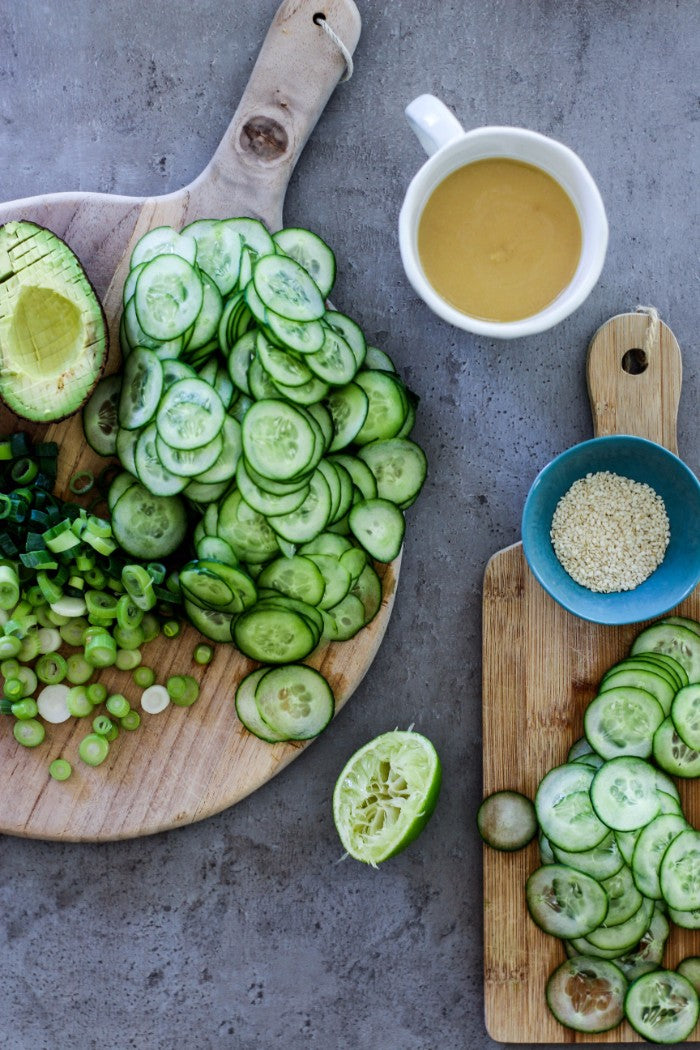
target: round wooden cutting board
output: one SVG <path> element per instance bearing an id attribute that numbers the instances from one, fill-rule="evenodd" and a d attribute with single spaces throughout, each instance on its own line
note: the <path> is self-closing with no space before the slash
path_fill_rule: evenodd
<path id="1" fill-rule="evenodd" d="M 271 778 L 303 750 L 304 744 L 266 744 L 245 731 L 234 713 L 236 683 L 255 666 L 231 646 L 217 644 L 214 661 L 204 669 L 193 663 L 192 653 L 200 635 L 188 627 L 176 641 L 159 638 L 143 648 L 143 662 L 156 670 L 159 682 L 176 672 L 193 674 L 202 684 L 200 700 L 189 710 L 171 706 L 161 715 L 145 716 L 138 731 L 121 733 L 102 767 L 88 768 L 77 757 L 77 745 L 86 732 L 85 723 L 75 719 L 58 726 L 47 726 L 46 742 L 33 751 L 15 744 L 9 718 L 0 727 L 0 832 L 38 838 L 84 841 L 102 841 L 145 835 L 202 819 L 234 804 Z M 119 367 L 117 328 L 123 282 L 133 244 L 149 228 L 167 223 L 178 228 L 196 218 L 247 215 L 262 219 L 272 231 L 281 227 L 285 189 L 301 150 L 345 68 L 343 56 L 318 23 L 319 11 L 352 53 L 359 37 L 360 17 L 352 0 L 330 0 L 322 6 L 303 0 L 289 0 L 279 7 L 237 111 L 223 140 L 205 171 L 189 186 L 163 197 L 139 198 L 87 193 L 57 193 L 0 205 L 0 223 L 21 218 L 43 224 L 66 240 L 82 261 L 104 303 L 112 335 L 108 372 Z M 401 559 L 380 568 L 384 592 L 381 610 L 372 623 L 351 641 L 327 645 L 306 661 L 324 673 L 334 692 L 338 711 L 365 675 L 380 644 L 390 616 Z M 58 490 L 66 495 L 68 479 L 80 468 L 98 473 L 106 464 L 86 447 L 80 417 L 47 428 L 25 427 L 5 409 L 0 410 L 0 433 L 24 429 L 60 445 Z M 111 691 L 121 691 L 137 706 L 139 693 L 129 673 L 110 670 L 100 676 Z M 59 755 L 70 760 L 75 770 L 68 782 L 56 783 L 48 775 L 48 764 Z"/>

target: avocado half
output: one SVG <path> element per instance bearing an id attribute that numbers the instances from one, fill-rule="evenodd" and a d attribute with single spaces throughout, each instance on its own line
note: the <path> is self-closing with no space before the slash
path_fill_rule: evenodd
<path id="1" fill-rule="evenodd" d="M 107 324 L 101 304 L 77 257 L 63 240 L 48 229 L 27 221 L 11 221 L 0 227 L 0 396 L 14 413 L 28 420 L 46 422 L 65 418 L 80 408 L 94 387 L 105 365 L 108 348 Z"/>

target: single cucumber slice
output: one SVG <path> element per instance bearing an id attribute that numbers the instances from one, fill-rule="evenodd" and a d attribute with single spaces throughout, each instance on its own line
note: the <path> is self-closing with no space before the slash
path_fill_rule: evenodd
<path id="1" fill-rule="evenodd" d="M 142 484 L 138 483 L 129 487 L 117 501 L 112 512 L 112 529 L 119 546 L 129 554 L 144 561 L 155 561 L 165 558 L 175 551 L 184 540 L 187 522 L 184 506 L 178 496 L 159 496 L 151 494 Z"/>
<path id="2" fill-rule="evenodd" d="M 332 691 L 325 678 L 313 668 L 299 664 L 291 664 L 269 670 L 260 678 L 255 689 L 255 702 L 261 717 L 276 733 L 283 734 L 289 739 L 302 740 L 314 738 L 326 727 L 333 717 L 335 701 Z"/>
<path id="3" fill-rule="evenodd" d="M 187 477 L 171 473 L 162 463 L 157 453 L 157 432 L 155 423 L 151 423 L 140 432 L 135 449 L 135 460 L 136 472 L 140 481 L 153 494 L 159 496 L 171 496 L 182 492 L 187 484 Z"/>
<path id="4" fill-rule="evenodd" d="M 202 306 L 203 298 L 202 284 L 196 269 L 179 255 L 169 254 L 157 256 L 147 263 L 139 274 L 133 299 L 139 324 L 152 339 L 171 340 L 185 332 L 195 321 Z"/>
<path id="5" fill-rule="evenodd" d="M 118 413 L 119 426 L 132 430 L 145 426 L 155 415 L 163 388 L 163 365 L 153 350 L 137 347 L 130 354 L 124 366 Z"/>
<path id="6" fill-rule="evenodd" d="M 323 612 L 324 628 L 324 634 L 330 641 L 346 641 L 355 636 L 365 626 L 364 608 L 359 598 L 349 592 L 338 604 Z"/>
<path id="7" fill-rule="evenodd" d="M 550 1011 L 561 1024 L 573 1030 L 588 1033 L 598 1033 L 607 1031 L 617 1026 L 624 1018 L 624 1001 L 628 982 L 616 965 L 609 961 L 582 956 L 575 956 L 561 964 L 549 977 L 546 990 L 546 998 Z"/>
<path id="8" fill-rule="evenodd" d="M 381 371 L 396 372 L 396 368 L 391 358 L 387 353 L 376 347 L 372 346 L 367 346 L 364 362 L 365 368 L 369 370 Z"/>
<path id="9" fill-rule="evenodd" d="M 107 503 L 110 513 L 111 513 L 117 501 L 126 490 L 132 485 L 138 483 L 138 478 L 126 471 L 124 471 L 116 475 L 110 486 L 107 497 Z"/>
<path id="10" fill-rule="evenodd" d="M 367 347 L 365 338 L 361 328 L 356 322 L 346 315 L 336 311 L 330 311 L 325 312 L 324 323 L 332 328 L 346 340 L 355 358 L 357 369 L 363 366 L 367 352 Z"/>
<path id="11" fill-rule="evenodd" d="M 304 360 L 270 342 L 262 331 L 258 331 L 256 338 L 256 350 L 260 363 L 273 381 L 289 386 L 303 386 L 311 381 L 312 373 Z"/>
<path id="12" fill-rule="evenodd" d="M 197 630 L 206 637 L 214 641 L 230 643 L 232 627 L 233 615 L 218 609 L 203 609 L 185 597 L 184 602 L 185 611 L 190 621 Z"/>
<path id="13" fill-rule="evenodd" d="M 361 371 L 356 376 L 354 382 L 362 388 L 368 397 L 368 412 L 364 423 L 354 438 L 356 444 L 363 445 L 375 440 L 392 438 L 396 436 L 403 425 L 408 409 L 408 404 L 403 384 L 392 374 L 379 371 Z"/>
<path id="14" fill-rule="evenodd" d="M 607 836 L 596 846 L 582 852 L 572 852 L 550 844 L 551 859 L 588 874 L 600 881 L 607 879 L 616 874 L 624 867 L 625 861 L 613 832 L 609 832 Z"/>
<path id="15" fill-rule="evenodd" d="M 696 956 L 689 956 L 680 961 L 677 967 L 677 972 L 689 980 L 697 992 L 700 992 L 700 957 Z"/>
<path id="16" fill-rule="evenodd" d="M 236 712 L 239 719 L 246 729 L 258 738 L 270 743 L 275 743 L 288 739 L 284 734 L 276 732 L 262 719 L 255 700 L 255 690 L 261 678 L 268 672 L 268 668 L 262 667 L 251 672 L 240 682 L 236 690 L 235 699 Z"/>
<path id="17" fill-rule="evenodd" d="M 535 835 L 538 828 L 534 805 L 530 799 L 518 792 L 504 790 L 493 793 L 482 802 L 477 813 L 477 826 L 482 839 L 494 849 L 509 851 L 521 849 L 530 842 Z"/>
<path id="18" fill-rule="evenodd" d="M 661 899 L 663 895 L 659 879 L 661 863 L 664 855 L 670 844 L 680 833 L 688 828 L 688 823 L 682 815 L 672 814 L 660 814 L 642 829 L 637 839 L 632 858 L 632 872 L 636 886 L 645 896 L 655 899 Z"/>
<path id="19" fill-rule="evenodd" d="M 324 298 L 328 296 L 333 286 L 336 272 L 336 263 L 334 254 L 327 244 L 317 235 L 308 230 L 295 228 L 285 228 L 272 235 L 273 239 L 282 252 L 296 260 L 312 278 Z"/>
<path id="20" fill-rule="evenodd" d="M 116 443 L 119 426 L 118 411 L 122 382 L 121 375 L 109 375 L 99 381 L 83 410 L 83 426 L 86 439 L 91 448 L 101 456 L 112 456 L 116 454 Z"/>
<path id="21" fill-rule="evenodd" d="M 700 751 L 700 684 L 695 683 L 684 687 L 676 694 L 671 707 L 670 713 L 676 732 L 681 739 L 691 750 Z"/>
<path id="22" fill-rule="evenodd" d="M 669 774 L 687 779 L 691 779 L 700 776 L 700 752 L 688 747 L 683 740 L 679 737 L 671 717 L 670 716 L 661 723 L 653 738 L 653 756 L 658 765 Z"/>
<path id="23" fill-rule="evenodd" d="M 308 469 L 313 460 L 316 448 L 316 436 L 308 418 L 298 408 L 281 401 L 265 399 L 255 402 L 244 416 L 242 427 L 242 441 L 246 461 L 260 474 L 275 480 L 288 480 Z"/>
<path id="24" fill-rule="evenodd" d="M 194 239 L 196 247 L 196 261 L 199 268 L 207 273 L 214 282 L 222 296 L 228 295 L 234 287 L 238 279 L 240 268 L 242 241 L 235 228 L 225 221 L 210 219 L 202 219 L 192 223 L 182 229 L 182 237 Z"/>
<path id="25" fill-rule="evenodd" d="M 363 499 L 372 499 L 377 497 L 378 493 L 376 480 L 371 471 L 364 462 L 355 456 L 344 454 L 338 454 L 329 458 L 337 465 L 341 465 L 348 473 L 353 484 L 358 490 Z"/>
<path id="26" fill-rule="evenodd" d="M 664 713 L 658 701 L 648 692 L 633 687 L 621 686 L 601 692 L 588 706 L 584 716 L 585 734 L 595 751 L 608 760 L 623 755 L 630 755 L 645 758 L 651 754 L 654 733 L 664 719 Z"/>
<path id="27" fill-rule="evenodd" d="M 274 254 L 275 246 L 272 238 L 261 221 L 246 217 L 237 217 L 221 220 L 240 236 L 242 243 L 254 256 Z"/>
<path id="28" fill-rule="evenodd" d="M 257 295 L 265 306 L 276 313 L 291 320 L 308 321 L 319 319 L 325 314 L 325 306 L 323 296 L 313 280 L 302 266 L 289 257 L 277 255 L 260 257 L 253 267 L 253 281 Z"/>
<path id="29" fill-rule="evenodd" d="M 595 773 L 590 786 L 590 795 L 593 806 L 598 816 L 608 827 L 618 831 L 631 831 L 646 825 L 659 813 L 660 807 L 654 768 L 641 758 L 625 756 L 609 760 Z"/>
<path id="30" fill-rule="evenodd" d="M 441 786 L 441 764 L 434 747 L 425 737 L 415 732 L 395 730 L 377 737 L 355 752 L 344 767 L 336 783 L 333 796 L 333 818 L 344 849 L 355 859 L 375 866 L 404 849 L 423 829 L 435 808 Z"/>
<path id="31" fill-rule="evenodd" d="M 220 454 L 211 467 L 197 475 L 197 482 L 204 484 L 214 484 L 229 481 L 235 474 L 242 450 L 241 427 L 239 421 L 226 414 L 220 434 L 222 442 Z"/>
<path id="32" fill-rule="evenodd" d="M 594 946 L 602 950 L 616 951 L 618 955 L 622 954 L 637 945 L 640 939 L 648 929 L 654 909 L 654 902 L 650 899 L 642 897 L 642 904 L 635 913 L 624 922 L 608 927 L 605 922 L 587 935 L 587 940 Z"/>
<path id="33" fill-rule="evenodd" d="M 688 676 L 688 684 L 700 682 L 700 636 L 693 631 L 682 625 L 657 623 L 641 632 L 635 640 L 630 651 L 632 655 L 642 652 L 662 653 L 673 657 L 684 669 Z"/>
<path id="34" fill-rule="evenodd" d="M 175 229 L 169 226 L 159 226 L 150 230 L 140 238 L 134 247 L 130 260 L 130 267 L 131 271 L 159 255 L 175 254 L 180 256 L 191 264 L 195 262 L 196 245 L 190 240 L 181 236 Z M 133 286 L 130 293 L 133 294 Z"/>
<path id="35" fill-rule="evenodd" d="M 690 981 L 678 973 L 666 970 L 660 970 L 641 975 L 630 985 L 625 1000 L 625 1016 L 637 1033 L 654 1043 L 679 1043 L 688 1038 L 697 1022 L 699 1011 L 698 995 Z"/>
<path id="36" fill-rule="evenodd" d="M 266 492 L 252 481 L 246 467 L 244 458 L 240 456 L 236 469 L 236 483 L 243 498 L 252 509 L 265 516 L 285 514 L 297 510 L 305 500 L 309 492 L 308 486 L 284 495 L 276 495 Z"/>
<path id="37" fill-rule="evenodd" d="M 306 354 L 312 354 L 321 349 L 325 338 L 325 330 L 320 321 L 316 320 L 308 322 L 288 320 L 269 309 L 266 314 L 266 327 L 267 333 L 272 340 L 297 353 Z"/>
<path id="38" fill-rule="evenodd" d="M 553 845 L 572 852 L 583 852 L 596 846 L 608 836 L 609 829 L 596 815 L 592 805 L 589 790 L 595 774 L 591 768 L 575 763 L 567 763 L 549 771 L 539 784 L 535 799 L 535 805 L 539 823 L 545 834 Z"/>
<path id="39" fill-rule="evenodd" d="M 362 447 L 358 454 L 360 459 L 368 465 L 376 479 L 379 498 L 387 499 L 399 506 L 413 503 L 417 497 L 425 480 L 427 469 L 427 461 L 423 450 L 416 444 L 410 440 L 394 438 L 376 441 Z"/>
<path id="40" fill-rule="evenodd" d="M 642 974 L 659 968 L 662 961 L 665 944 L 669 936 L 670 928 L 668 921 L 662 911 L 656 906 L 649 927 L 636 946 L 624 955 L 616 958 L 615 963 L 630 982 Z"/>
<path id="41" fill-rule="evenodd" d="M 597 881 L 583 873 L 559 864 L 542 865 L 529 876 L 526 886 L 527 905 L 534 922 L 546 932 L 561 938 L 583 937 L 599 927 L 604 920 L 608 909 L 608 900 L 605 891 Z"/>
<path id="42" fill-rule="evenodd" d="M 389 562 L 398 556 L 402 546 L 405 530 L 405 520 L 402 512 L 392 503 L 387 500 L 378 498 L 369 500 L 362 500 L 355 504 L 349 514 L 349 523 L 351 532 L 373 559 L 382 562 Z"/>
<path id="43" fill-rule="evenodd" d="M 316 565 L 308 558 L 301 555 L 296 555 L 289 558 L 279 558 L 269 564 L 258 578 L 258 586 L 276 589 L 281 593 L 317 606 L 323 597 L 325 586 L 324 578 Z"/>
<path id="44" fill-rule="evenodd" d="M 271 664 L 284 664 L 304 659 L 316 647 L 316 639 L 307 622 L 297 613 L 289 610 L 254 607 L 241 614 L 233 625 L 233 640 L 241 652 L 252 659 Z"/>
<path id="45" fill-rule="evenodd" d="M 331 499 L 328 483 L 320 471 L 316 470 L 310 479 L 309 490 L 302 504 L 295 510 L 285 514 L 269 516 L 268 523 L 275 532 L 285 540 L 295 543 L 303 543 L 311 540 L 324 530 L 330 519 Z"/>
<path id="46" fill-rule="evenodd" d="M 308 354 L 305 359 L 309 367 L 319 378 L 332 385 L 340 386 L 349 383 L 353 378 L 357 370 L 356 360 L 346 340 L 331 328 L 326 328 L 324 341 L 321 349 L 312 354 Z"/>
<path id="47" fill-rule="evenodd" d="M 275 534 L 268 524 L 265 518 L 247 505 L 238 491 L 233 491 L 220 503 L 217 527 L 219 536 L 229 544 L 239 559 L 249 564 L 260 564 L 268 561 L 279 554 L 279 547 Z"/>
<path id="48" fill-rule="evenodd" d="M 172 385 L 162 397 L 156 413 L 156 425 L 160 436 L 164 442 L 172 448 L 186 451 L 206 445 L 213 441 L 223 426 L 225 414 L 225 409 L 218 394 L 209 384 L 199 379 L 183 379 Z"/>
<path id="49" fill-rule="evenodd" d="M 607 893 L 609 905 L 605 920 L 605 927 L 618 926 L 630 919 L 642 905 L 642 895 L 635 885 L 631 869 L 624 864 L 618 873 L 602 881 L 601 884 Z"/>
<path id="50" fill-rule="evenodd" d="M 664 898 L 670 908 L 680 911 L 692 911 L 700 909 L 700 832 L 690 828 L 681 833 L 672 840 L 662 858 L 659 876 L 660 887 Z"/>
<path id="51" fill-rule="evenodd" d="M 191 351 L 207 346 L 217 336 L 219 324 L 223 310 L 223 303 L 222 296 L 214 280 L 205 272 L 201 270 L 200 277 L 202 284 L 203 302 L 188 339 L 187 350 L 189 356 Z"/>
<path id="52" fill-rule="evenodd" d="M 186 480 L 195 476 L 199 478 L 210 469 L 220 456 L 223 446 L 222 434 L 218 434 L 207 444 L 190 450 L 172 449 L 158 434 L 156 438 L 156 454 L 163 467 L 172 474 L 182 477 Z"/>
<path id="53" fill-rule="evenodd" d="M 677 616 L 670 616 L 658 621 L 663 624 L 668 624 L 682 626 L 690 630 L 694 633 L 700 636 L 700 622 L 687 617 Z"/>

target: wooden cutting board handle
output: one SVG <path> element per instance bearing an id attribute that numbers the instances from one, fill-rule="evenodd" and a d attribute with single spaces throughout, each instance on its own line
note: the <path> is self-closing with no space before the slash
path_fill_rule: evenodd
<path id="1" fill-rule="evenodd" d="M 587 381 L 595 436 L 615 434 L 632 434 L 659 443 L 677 455 L 677 418 L 682 376 L 681 354 L 677 340 L 668 326 L 649 313 L 639 312 L 616 315 L 597 330 L 590 343 L 587 358 Z"/>
<path id="2" fill-rule="evenodd" d="M 318 21 L 322 16 L 352 55 L 360 36 L 361 18 L 353 0 L 285 0 L 274 17 L 239 105 L 221 143 L 206 169 L 188 188 L 193 203 L 190 208 L 202 215 L 213 215 L 227 197 L 257 200 L 257 213 L 273 230 L 281 227 L 284 196 L 291 173 L 332 92 L 345 70 L 345 58 Z"/>

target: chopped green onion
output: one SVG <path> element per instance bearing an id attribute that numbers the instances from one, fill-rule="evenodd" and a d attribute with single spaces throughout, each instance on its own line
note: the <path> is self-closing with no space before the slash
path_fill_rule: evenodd
<path id="1" fill-rule="evenodd" d="M 114 723 L 111 728 L 107 733 L 105 738 L 110 742 L 117 738 L 119 734 L 119 727 Z"/>
<path id="2" fill-rule="evenodd" d="M 0 638 L 0 658 L 4 659 L 17 656 L 21 648 L 21 641 L 19 638 L 12 636 L 4 636 Z"/>
<path id="3" fill-rule="evenodd" d="M 36 581 L 42 592 L 46 601 L 50 604 L 59 600 L 62 596 L 63 592 L 61 587 L 56 585 L 56 583 L 48 576 L 46 572 L 42 570 L 37 573 Z"/>
<path id="4" fill-rule="evenodd" d="M 82 646 L 84 639 L 84 632 L 90 626 L 88 620 L 83 617 L 78 617 L 59 627 L 59 632 L 62 639 L 67 645 L 76 646 Z"/>
<path id="5" fill-rule="evenodd" d="M 0 608 L 5 609 L 11 609 L 16 605 L 19 600 L 20 594 L 20 588 L 18 575 L 13 566 L 6 563 L 0 566 Z"/>
<path id="6" fill-rule="evenodd" d="M 67 660 L 67 673 L 66 677 L 71 684 L 83 684 L 89 681 L 93 673 L 93 668 L 80 653 L 70 654 Z"/>
<path id="7" fill-rule="evenodd" d="M 118 599 L 113 595 L 105 591 L 95 590 L 88 590 L 85 594 L 85 601 L 87 608 L 87 613 L 90 618 L 99 617 L 108 623 L 116 618 L 118 607 Z"/>
<path id="8" fill-rule="evenodd" d="M 12 703 L 11 712 L 17 719 L 21 720 L 32 719 L 36 718 L 38 711 L 38 706 L 35 700 L 27 697 L 16 702 Z"/>
<path id="9" fill-rule="evenodd" d="M 162 712 L 170 703 L 170 697 L 166 688 L 161 685 L 152 685 L 144 690 L 141 697 L 141 706 L 143 710 L 150 714 L 156 714 Z"/>
<path id="10" fill-rule="evenodd" d="M 107 580 L 106 574 L 99 568 L 96 567 L 85 572 L 85 581 L 88 586 L 97 590 L 101 589 L 105 584 Z"/>
<path id="11" fill-rule="evenodd" d="M 51 611 L 55 614 L 70 619 L 83 616 L 86 611 L 86 601 L 81 597 L 67 595 L 63 595 L 59 600 L 50 604 Z"/>
<path id="12" fill-rule="evenodd" d="M 49 685 L 54 685 L 63 681 L 67 673 L 67 661 L 60 653 L 47 653 L 40 656 L 35 665 L 35 672 L 39 681 Z"/>
<path id="13" fill-rule="evenodd" d="M 25 695 L 22 681 L 19 678 L 13 677 L 8 679 L 5 681 L 4 690 L 5 696 L 12 701 L 20 700 Z"/>
<path id="14" fill-rule="evenodd" d="M 112 666 L 116 660 L 117 642 L 106 630 L 99 630 L 99 633 L 86 632 L 87 636 L 85 642 L 84 653 L 86 662 L 94 668 Z"/>
<path id="15" fill-rule="evenodd" d="M 94 484 L 94 477 L 91 471 L 84 470 L 76 473 L 71 479 L 69 483 L 69 488 L 72 493 L 78 495 L 84 495 L 92 489 Z"/>
<path id="16" fill-rule="evenodd" d="M 154 584 L 159 585 L 166 579 L 166 567 L 161 563 L 155 562 L 147 563 L 147 570 L 151 577 Z"/>
<path id="17" fill-rule="evenodd" d="M 62 782 L 66 780 L 71 776 L 72 770 L 72 766 L 66 759 L 58 758 L 51 762 L 49 769 L 50 776 L 55 780 Z"/>
<path id="18" fill-rule="evenodd" d="M 187 675 L 176 675 L 168 678 L 166 685 L 167 692 L 173 704 L 184 707 L 190 706 L 197 700 L 200 691 L 198 682 L 192 677 Z"/>
<path id="19" fill-rule="evenodd" d="M 150 667 L 144 666 L 139 666 L 134 670 L 133 677 L 135 684 L 139 687 L 143 689 L 147 688 L 155 683 L 156 677 L 155 672 Z"/>
<path id="20" fill-rule="evenodd" d="M 123 729 L 130 731 L 137 729 L 141 723 L 141 718 L 137 711 L 130 709 L 129 712 L 120 719 L 120 724 Z"/>
<path id="21" fill-rule="evenodd" d="M 22 682 L 23 690 L 23 696 L 27 697 L 32 695 L 36 690 L 38 683 L 37 675 L 32 668 L 25 666 L 20 666 L 18 672 L 14 677 Z"/>
<path id="22" fill-rule="evenodd" d="M 7 659 L 0 662 L 0 674 L 6 679 L 16 677 L 20 669 L 20 665 L 18 661 L 14 659 Z"/>
<path id="23" fill-rule="evenodd" d="M 173 620 L 169 620 L 163 624 L 162 630 L 164 635 L 168 638 L 175 638 L 181 633 L 181 624 L 177 621 Z"/>
<path id="24" fill-rule="evenodd" d="M 92 682 L 87 687 L 87 697 L 93 706 L 97 706 L 105 702 L 108 695 L 108 690 L 104 683 L 100 682 Z"/>
<path id="25" fill-rule="evenodd" d="M 116 644 L 123 649 L 137 649 L 144 643 L 144 633 L 142 625 L 131 628 L 122 628 L 118 626 L 114 628 L 113 637 Z"/>
<path id="26" fill-rule="evenodd" d="M 154 582 L 152 576 L 142 565 L 127 565 L 122 569 L 121 580 L 125 589 L 138 607 L 144 610 L 151 609 L 156 603 L 156 598 L 153 586 Z"/>
<path id="27" fill-rule="evenodd" d="M 28 719 L 18 720 L 14 723 L 13 730 L 13 734 L 18 743 L 25 747 L 32 748 L 37 746 L 42 743 L 45 737 L 45 729 L 42 723 L 32 717 Z"/>
<path id="28" fill-rule="evenodd" d="M 11 474 L 12 480 L 22 485 L 32 482 L 36 477 L 39 471 L 37 463 L 32 459 L 26 456 L 16 460 L 11 470 Z"/>
<path id="29" fill-rule="evenodd" d="M 143 635 L 143 643 L 151 642 L 161 634 L 160 623 L 157 616 L 151 613 L 146 612 L 140 625 Z"/>
<path id="30" fill-rule="evenodd" d="M 62 639 L 61 634 L 58 629 L 42 627 L 38 632 L 38 636 L 39 652 L 43 654 L 55 652 L 60 648 Z"/>
<path id="31" fill-rule="evenodd" d="M 92 713 L 93 705 L 89 699 L 87 690 L 84 685 L 76 685 L 70 689 L 67 698 L 67 703 L 68 709 L 71 715 L 78 718 L 86 717 Z"/>
<path id="32" fill-rule="evenodd" d="M 200 665 L 207 665 L 212 661 L 214 654 L 213 648 L 209 645 L 205 643 L 200 643 L 195 648 L 193 654 L 193 658 L 196 663 Z"/>
<path id="33" fill-rule="evenodd" d="M 0 697 L 0 714 L 5 715 L 10 715 L 12 712 L 12 701 L 4 697 Z"/>
<path id="34" fill-rule="evenodd" d="M 93 733 L 83 738 L 79 745 L 79 755 L 83 762 L 91 766 L 98 766 L 106 759 L 109 752 L 109 743 L 104 736 Z"/>
<path id="35" fill-rule="evenodd" d="M 124 594 L 118 599 L 116 616 L 119 627 L 127 629 L 139 626 L 144 618 L 144 612 L 133 600 L 130 595 Z"/>
<path id="36" fill-rule="evenodd" d="M 139 649 L 118 649 L 116 655 L 116 665 L 118 669 L 126 671 L 133 670 L 140 664 L 142 657 Z"/>
<path id="37" fill-rule="evenodd" d="M 113 723 L 109 717 L 105 715 L 98 715 L 93 720 L 92 725 L 94 733 L 100 736 L 107 736 L 113 727 Z"/>
<path id="38" fill-rule="evenodd" d="M 117 718 L 122 718 L 126 716 L 131 708 L 129 702 L 123 694 L 114 694 L 109 696 L 106 702 L 107 712 Z"/>

